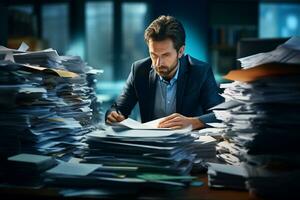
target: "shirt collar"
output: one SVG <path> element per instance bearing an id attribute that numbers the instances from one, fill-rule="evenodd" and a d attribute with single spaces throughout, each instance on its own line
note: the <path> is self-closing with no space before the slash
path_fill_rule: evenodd
<path id="1" fill-rule="evenodd" d="M 171 85 L 173 85 L 177 79 L 178 78 L 180 63 L 179 59 L 176 67 L 176 69 L 177 67 L 176 72 L 173 78 L 168 82 L 163 79 L 163 77 L 159 76 L 160 80 Z"/>

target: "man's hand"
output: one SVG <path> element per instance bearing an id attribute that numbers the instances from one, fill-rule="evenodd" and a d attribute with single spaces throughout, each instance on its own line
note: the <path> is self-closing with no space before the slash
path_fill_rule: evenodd
<path id="1" fill-rule="evenodd" d="M 200 129 L 205 127 L 204 123 L 199 120 L 198 118 L 190 117 L 186 117 L 180 114 L 176 113 L 175 113 L 166 117 L 161 121 L 160 122 L 158 127 L 161 128 L 165 128 L 178 129 L 185 128 L 191 125 L 193 130 L 196 129 Z"/>
<path id="2" fill-rule="evenodd" d="M 115 123 L 116 122 L 120 122 L 124 120 L 125 118 L 122 114 L 115 111 L 112 111 L 107 117 L 106 123 L 109 124 Z"/>

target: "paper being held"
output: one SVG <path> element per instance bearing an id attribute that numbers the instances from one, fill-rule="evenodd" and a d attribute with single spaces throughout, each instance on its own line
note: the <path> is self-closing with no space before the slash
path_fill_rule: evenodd
<path id="1" fill-rule="evenodd" d="M 116 123 L 113 124 L 113 127 L 122 128 L 132 129 L 149 130 L 169 130 L 172 128 L 158 128 L 158 125 L 161 120 L 163 120 L 163 118 L 155 119 L 157 120 L 150 121 L 146 123 L 141 123 L 137 121 L 130 118 L 128 118 L 120 122 Z"/>

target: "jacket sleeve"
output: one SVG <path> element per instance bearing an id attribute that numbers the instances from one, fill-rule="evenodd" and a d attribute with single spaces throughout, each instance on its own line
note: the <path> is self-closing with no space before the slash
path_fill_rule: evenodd
<path id="1" fill-rule="evenodd" d="M 122 92 L 118 97 L 116 101 L 113 104 L 110 109 L 106 112 L 105 116 L 105 120 L 106 120 L 109 113 L 115 110 L 117 110 L 119 111 L 127 118 L 130 114 L 137 102 L 137 97 L 135 87 L 135 81 L 134 83 L 135 75 L 135 64 L 133 64 L 131 68 L 131 71 L 128 77 Z"/>

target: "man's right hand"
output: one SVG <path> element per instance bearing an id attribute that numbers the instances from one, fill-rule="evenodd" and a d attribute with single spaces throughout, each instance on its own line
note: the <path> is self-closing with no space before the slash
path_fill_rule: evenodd
<path id="1" fill-rule="evenodd" d="M 115 111 L 112 111 L 107 117 L 106 123 L 109 124 L 110 124 L 123 121 L 125 118 L 122 114 Z"/>

